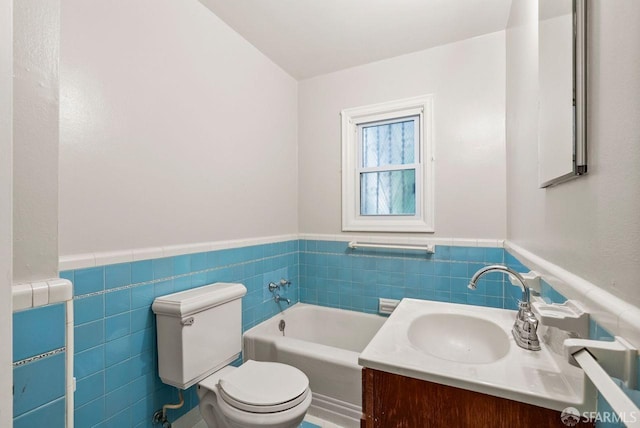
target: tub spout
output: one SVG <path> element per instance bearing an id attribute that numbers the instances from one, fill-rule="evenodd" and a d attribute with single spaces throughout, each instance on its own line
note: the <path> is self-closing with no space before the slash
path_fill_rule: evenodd
<path id="1" fill-rule="evenodd" d="M 283 297 L 279 296 L 281 295 L 276 294 L 274 297 L 275 302 L 278 303 L 281 301 L 285 301 L 289 306 L 291 302 L 290 299 Z"/>

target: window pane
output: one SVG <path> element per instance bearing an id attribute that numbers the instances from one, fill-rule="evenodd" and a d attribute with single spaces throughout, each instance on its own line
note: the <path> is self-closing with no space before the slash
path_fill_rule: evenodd
<path id="1" fill-rule="evenodd" d="M 361 204 L 360 211 L 361 215 L 415 215 L 416 211 L 415 178 L 415 169 L 407 169 L 405 170 L 386 171 L 380 172 L 362 173 L 360 178 L 361 186 Z"/>
<path id="2" fill-rule="evenodd" d="M 409 164 L 414 163 L 415 159 L 415 125 L 416 121 L 404 119 L 397 122 L 381 124 L 362 125 L 362 167 L 375 167 L 379 166 Z"/>

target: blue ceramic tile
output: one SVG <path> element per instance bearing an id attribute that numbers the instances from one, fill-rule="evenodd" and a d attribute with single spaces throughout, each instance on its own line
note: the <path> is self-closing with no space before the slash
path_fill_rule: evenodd
<path id="1" fill-rule="evenodd" d="M 74 360 L 74 374 L 78 380 L 79 380 L 103 370 L 105 366 L 104 361 L 104 344 L 85 351 L 75 353 Z"/>
<path id="2" fill-rule="evenodd" d="M 105 267 L 105 288 L 108 289 L 124 286 L 131 284 L 131 263 L 123 263 L 119 264 L 110 265 Z"/>
<path id="3" fill-rule="evenodd" d="M 147 374 L 156 372 L 155 358 L 155 354 L 150 350 L 148 350 L 132 357 L 128 364 L 130 364 L 131 376 L 139 376 Z"/>
<path id="4" fill-rule="evenodd" d="M 154 319 L 153 317 L 153 313 L 150 307 L 146 307 L 140 309 L 132 310 L 130 314 L 131 318 L 131 332 L 137 332 L 137 331 L 152 327 Z"/>
<path id="5" fill-rule="evenodd" d="M 77 386 L 74 395 L 74 405 L 76 409 L 94 400 L 103 396 L 105 392 L 105 385 L 104 372 L 102 371 L 78 381 L 77 382 Z"/>
<path id="6" fill-rule="evenodd" d="M 150 281 L 153 279 L 153 271 L 152 260 L 145 260 L 131 263 L 131 281 L 133 284 Z"/>
<path id="7" fill-rule="evenodd" d="M 133 402 L 143 399 L 149 395 L 149 391 L 153 391 L 155 388 L 155 373 L 150 373 L 134 378 L 131 383 L 130 390 L 130 397 Z M 148 414 L 152 414 L 155 410 L 153 410 Z"/>
<path id="8" fill-rule="evenodd" d="M 111 341 L 122 337 L 130 334 L 131 327 L 130 320 L 130 316 L 129 311 L 121 314 L 110 317 L 105 318 L 105 341 Z"/>
<path id="9" fill-rule="evenodd" d="M 449 292 L 451 289 L 451 279 L 448 277 L 435 277 L 435 290 L 438 291 L 445 291 Z"/>
<path id="10" fill-rule="evenodd" d="M 191 280 L 191 287 L 193 288 L 195 287 L 199 287 L 207 284 L 207 274 L 205 273 L 199 273 L 190 276 Z"/>
<path id="11" fill-rule="evenodd" d="M 436 245 L 435 248 L 435 253 L 432 255 L 430 255 L 432 259 L 437 260 L 450 260 L 451 258 L 451 246 L 441 245 Z"/>
<path id="12" fill-rule="evenodd" d="M 75 425 L 77 427 L 94 427 L 105 419 L 105 410 L 104 397 L 102 397 L 76 409 L 74 413 Z M 45 424 L 40 426 L 46 426 Z"/>
<path id="13" fill-rule="evenodd" d="M 62 303 L 13 313 L 13 360 L 17 361 L 49 351 L 63 347 L 65 343 L 65 307 Z"/>
<path id="14" fill-rule="evenodd" d="M 74 272 L 74 295 L 77 296 L 96 292 L 103 291 L 105 286 L 104 279 L 104 267 L 97 267 L 95 268 L 79 269 Z"/>
<path id="15" fill-rule="evenodd" d="M 108 316 L 115 315 L 124 312 L 129 311 L 131 307 L 131 289 L 126 289 L 122 290 L 108 293 L 105 294 L 105 315 Z"/>
<path id="16" fill-rule="evenodd" d="M 191 271 L 191 255 L 183 255 L 179 256 L 173 257 L 173 263 L 174 275 L 180 275 L 192 272 Z"/>
<path id="17" fill-rule="evenodd" d="M 109 393 L 127 384 L 131 381 L 132 376 L 131 369 L 131 364 L 129 360 L 123 362 L 110 367 L 105 370 L 105 392 Z"/>
<path id="18" fill-rule="evenodd" d="M 131 407 L 131 421 L 134 427 L 137 427 L 139 423 L 141 427 L 147 428 L 149 417 L 148 415 L 151 415 L 157 410 L 154 406 L 153 400 L 151 399 L 142 398 L 138 400 L 134 400 L 134 403 Z"/>
<path id="19" fill-rule="evenodd" d="M 191 276 L 184 276 L 179 278 L 175 278 L 173 281 L 174 292 L 184 291 L 190 289 L 191 287 L 191 283 L 192 281 Z"/>
<path id="20" fill-rule="evenodd" d="M 154 293 L 154 284 L 151 283 L 138 286 L 131 288 L 131 309 L 150 307 L 153 302 L 155 296 Z"/>
<path id="21" fill-rule="evenodd" d="M 213 268 L 218 267 L 220 266 L 219 257 L 219 251 L 211 251 L 206 253 L 206 267 L 209 268 Z"/>
<path id="22" fill-rule="evenodd" d="M 459 246 L 453 246 L 451 247 L 450 248 L 451 256 L 451 260 L 460 261 L 468 261 L 468 252 L 467 254 L 468 249 L 467 247 Z"/>
<path id="23" fill-rule="evenodd" d="M 14 396 L 13 405 L 14 417 L 25 413 L 65 395 L 65 354 L 61 353 L 53 356 L 41 359 L 28 364 L 16 367 L 13 371 Z"/>
<path id="24" fill-rule="evenodd" d="M 307 421 L 303 421 L 299 427 L 300 428 L 319 428 L 321 427 L 317 425 Z"/>
<path id="25" fill-rule="evenodd" d="M 131 355 L 136 355 L 140 353 L 154 349 L 155 341 L 155 331 L 151 328 L 141 330 L 131 334 L 130 341 L 131 339 Z"/>
<path id="26" fill-rule="evenodd" d="M 127 427 L 131 426 L 131 413 L 130 408 L 127 407 L 119 413 L 111 417 L 104 422 L 99 428 L 118 428 Z M 105 406 L 108 410 L 108 400 L 106 400 Z M 107 413 L 109 415 L 111 414 Z"/>
<path id="27" fill-rule="evenodd" d="M 457 262 L 453 263 L 450 263 L 450 276 L 452 277 L 465 278 L 469 278 L 467 274 L 468 268 L 468 264 L 465 262 Z"/>
<path id="28" fill-rule="evenodd" d="M 497 263 L 501 264 L 504 263 L 504 249 L 500 248 L 484 248 L 484 261 L 488 263 L 493 263 L 491 264 Z"/>
<path id="29" fill-rule="evenodd" d="M 170 294 L 174 292 L 173 284 L 173 280 L 164 280 L 166 281 L 161 281 L 154 284 L 154 296 L 157 297 L 164 296 Z"/>
<path id="30" fill-rule="evenodd" d="M 75 353 L 80 352 L 93 347 L 100 345 L 104 343 L 104 320 L 101 319 L 96 321 L 79 325 L 74 328 L 74 335 Z"/>
<path id="31" fill-rule="evenodd" d="M 104 318 L 104 295 L 98 295 L 74 300 L 74 317 L 75 325 L 78 325 Z"/>
<path id="32" fill-rule="evenodd" d="M 105 410 L 107 415 L 114 415 L 120 412 L 129 406 L 130 402 L 130 388 L 128 384 L 105 395 Z M 128 422 L 127 424 L 120 425 L 120 427 L 130 426 Z"/>
<path id="33" fill-rule="evenodd" d="M 129 358 L 130 356 L 130 339 L 128 335 L 105 343 L 105 366 L 108 367 L 121 362 Z"/>
<path id="34" fill-rule="evenodd" d="M 484 261 L 484 248 L 478 247 L 469 247 L 467 253 L 468 260 L 474 262 L 480 262 Z"/>
<path id="35" fill-rule="evenodd" d="M 191 254 L 191 272 L 195 272 L 207 269 L 208 268 L 207 261 L 207 253 L 201 253 Z"/>
<path id="36" fill-rule="evenodd" d="M 161 279 L 173 276 L 173 258 L 167 257 L 169 258 L 153 259 L 152 262 L 153 275 L 154 279 Z"/>
<path id="37" fill-rule="evenodd" d="M 15 418 L 13 422 L 13 428 L 32 428 L 36 427 L 59 428 L 65 428 L 65 398 L 60 398 L 32 411 Z"/>
<path id="38" fill-rule="evenodd" d="M 63 279 L 66 279 L 72 282 L 73 284 L 74 280 L 74 272 L 73 270 L 69 270 L 67 271 L 62 271 L 59 273 L 59 277 Z"/>

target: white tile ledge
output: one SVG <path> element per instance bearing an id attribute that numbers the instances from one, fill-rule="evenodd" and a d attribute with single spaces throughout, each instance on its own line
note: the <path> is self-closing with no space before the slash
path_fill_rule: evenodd
<path id="1" fill-rule="evenodd" d="M 69 280 L 60 278 L 54 278 L 52 279 L 28 283 L 22 283 L 13 285 L 12 289 L 13 311 L 16 311 L 48 305 L 49 304 L 60 303 L 72 300 L 73 293 L 72 290 L 72 284 Z"/>
<path id="2" fill-rule="evenodd" d="M 501 249 L 504 245 L 504 241 L 499 239 L 465 239 L 459 238 L 397 237 L 363 234 L 289 234 L 275 236 L 245 239 L 199 243 L 192 244 L 142 248 L 107 252 L 89 253 L 61 256 L 59 260 L 59 270 L 63 271 L 138 261 L 210 251 L 281 242 L 300 239 L 331 241 L 348 241 L 362 239 L 383 243 L 392 243 L 422 245 L 426 244 L 456 246 L 483 247 L 496 247 Z"/>
<path id="3" fill-rule="evenodd" d="M 505 241 L 505 248 L 531 269 L 536 271 L 555 289 L 566 297 L 580 302 L 585 306 L 591 317 L 611 334 L 624 337 L 636 347 L 640 347 L 640 308 L 631 304 L 588 281 L 552 263 L 509 241 Z"/>
<path id="4" fill-rule="evenodd" d="M 61 256 L 59 260 L 59 271 L 87 268 L 112 264 L 123 263 L 138 261 L 203 252 L 243 247 L 247 246 L 282 242 L 299 239 L 298 234 L 288 234 L 275 236 L 245 239 L 199 243 L 182 245 L 174 245 L 162 247 L 151 247 L 108 252 L 89 253 Z"/>

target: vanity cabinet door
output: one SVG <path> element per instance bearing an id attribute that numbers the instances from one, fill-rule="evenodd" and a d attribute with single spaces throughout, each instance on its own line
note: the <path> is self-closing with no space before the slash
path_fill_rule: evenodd
<path id="1" fill-rule="evenodd" d="M 466 428 L 514 428 L 543 428 L 567 428 L 560 418 L 560 412 L 553 410 L 457 388 L 365 368 L 363 372 L 363 414 L 361 422 L 361 428 Z M 591 423 L 579 423 L 579 427 L 594 427 Z"/>

